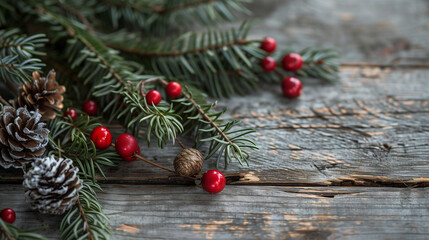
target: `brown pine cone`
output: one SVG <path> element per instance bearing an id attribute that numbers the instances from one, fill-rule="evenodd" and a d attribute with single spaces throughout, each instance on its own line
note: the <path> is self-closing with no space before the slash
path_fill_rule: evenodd
<path id="1" fill-rule="evenodd" d="M 39 121 L 41 117 L 37 110 L 35 111 L 28 111 L 26 107 L 21 107 L 16 110 L 12 107 L 6 105 L 0 113 L 0 145 L 1 151 L 0 166 L 7 168 L 11 167 L 22 168 L 31 163 L 34 159 L 42 156 L 45 151 L 45 147 L 49 141 L 49 130 L 45 127 L 45 123 Z"/>
<path id="2" fill-rule="evenodd" d="M 175 157 L 174 162 L 174 167 L 175 171 L 181 175 L 186 176 L 193 176 L 201 171 L 201 170 L 203 166 L 203 157 L 201 153 L 197 150 L 192 148 L 188 148 L 183 150 Z"/>
<path id="3" fill-rule="evenodd" d="M 56 116 L 56 111 L 62 110 L 63 106 L 62 102 L 63 100 L 63 95 L 62 95 L 65 91 L 65 87 L 58 84 L 55 78 L 56 74 L 54 70 L 51 70 L 48 74 L 46 78 L 40 76 L 40 74 L 36 71 L 32 73 L 33 82 L 29 83 L 25 83 L 19 90 L 19 95 L 17 99 L 12 103 L 15 108 L 26 106 L 30 110 L 34 110 L 38 109 L 42 117 L 41 121 L 46 121 L 50 119 L 54 119 Z"/>
<path id="4" fill-rule="evenodd" d="M 33 163 L 31 168 L 24 176 L 23 186 L 25 190 L 26 201 L 30 203 L 33 209 L 38 209 L 41 213 L 50 214 L 62 214 L 74 206 L 78 199 L 78 193 L 82 186 L 82 181 L 79 179 L 78 174 L 79 169 L 72 166 L 72 160 L 60 158 L 58 160 L 52 155 L 49 157 L 36 159 Z"/>

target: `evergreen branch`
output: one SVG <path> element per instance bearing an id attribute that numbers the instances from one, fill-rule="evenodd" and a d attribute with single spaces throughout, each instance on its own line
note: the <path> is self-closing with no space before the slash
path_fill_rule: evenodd
<path id="1" fill-rule="evenodd" d="M 221 117 L 224 112 L 214 112 L 210 110 L 214 105 L 205 102 L 201 96 L 192 97 L 191 88 L 187 88 L 183 98 L 172 100 L 176 105 L 175 108 L 178 113 L 187 116 L 183 124 L 186 128 L 186 132 L 190 132 L 193 131 L 196 136 L 197 148 L 199 148 L 206 142 L 210 142 L 209 150 L 206 159 L 208 159 L 218 152 L 217 163 L 218 168 L 222 157 L 224 158 L 224 167 L 226 168 L 233 158 L 243 165 L 244 163 L 248 164 L 249 154 L 243 150 L 246 149 L 251 149 L 256 150 L 258 148 L 254 142 L 246 137 L 249 134 L 256 132 L 254 130 L 249 128 L 245 129 L 236 129 L 235 127 L 240 122 L 236 120 L 230 121 L 221 120 Z"/>
<path id="2" fill-rule="evenodd" d="M 96 172 L 98 172 L 105 178 L 106 178 L 101 166 L 105 166 L 112 167 L 117 166 L 120 160 L 119 156 L 115 152 L 103 151 L 97 151 L 93 143 L 89 138 L 92 129 L 100 125 L 96 122 L 98 118 L 91 118 L 86 115 L 82 115 L 73 122 L 69 117 L 63 118 L 59 116 L 48 123 L 48 127 L 50 130 L 50 141 L 52 149 L 48 155 L 54 154 L 64 156 L 62 157 L 73 159 L 74 164 L 78 166 L 84 178 L 89 179 L 94 182 L 96 181 Z"/>
<path id="3" fill-rule="evenodd" d="M 15 238 L 12 238 L 8 233 L 1 225 L 5 224 L 4 223 L 0 225 L 0 230 L 4 237 L 5 237 L 9 240 L 15 240 Z M 1 221 L 3 222 L 3 220 L 0 220 Z"/>
<path id="4" fill-rule="evenodd" d="M 134 132 L 137 133 L 141 124 L 146 121 L 148 125 L 147 141 L 150 145 L 150 137 L 152 132 L 158 139 L 158 145 L 162 147 L 168 139 L 175 139 L 177 132 L 181 132 L 183 128 L 180 123 L 180 116 L 174 113 L 170 107 L 155 107 L 147 105 L 145 99 L 141 97 L 134 85 L 141 80 L 151 76 L 144 76 L 134 73 L 136 64 L 125 60 L 118 55 L 116 51 L 110 49 L 97 40 L 96 38 L 63 17 L 47 9 L 37 7 L 39 12 L 57 22 L 68 31 L 72 38 L 69 42 L 69 47 L 66 53 L 69 57 L 71 64 L 71 68 L 81 67 L 78 76 L 84 78 L 86 86 L 92 83 L 91 94 L 100 99 L 99 103 L 104 107 L 103 112 L 109 111 L 114 113 L 108 117 L 116 117 L 122 120 L 127 128 L 133 128 Z M 120 94 L 124 99 L 119 99 L 120 96 L 112 94 Z"/>
<path id="5" fill-rule="evenodd" d="M 109 227 L 109 219 L 103 212 L 100 204 L 96 196 L 95 189 L 101 190 L 100 186 L 96 183 L 84 181 L 82 189 L 79 192 L 79 199 L 78 204 L 65 215 L 60 225 L 61 239 L 69 240 L 70 239 L 111 239 L 112 232 Z"/>
<path id="6" fill-rule="evenodd" d="M 182 82 L 196 86 L 208 92 L 210 95 L 218 97 L 227 97 L 236 93 L 244 94 L 246 90 L 252 90 L 257 88 L 258 77 L 257 75 L 261 59 L 266 55 L 259 47 L 257 41 L 245 40 L 252 24 L 245 22 L 237 29 L 233 29 L 226 31 L 209 31 L 201 34 L 193 33 L 185 34 L 179 37 L 166 42 L 162 42 L 156 39 L 140 41 L 136 41 L 139 37 L 125 32 L 121 32 L 100 36 L 110 46 L 124 52 L 137 57 L 156 74 L 164 75 L 171 78 L 177 78 Z"/>
<path id="7" fill-rule="evenodd" d="M 153 32 L 157 34 L 161 34 L 166 33 L 172 23 L 178 23 L 178 26 L 189 25 L 198 21 L 206 25 L 214 25 L 222 21 L 232 21 L 236 20 L 235 13 L 240 12 L 250 15 L 250 11 L 241 4 L 249 1 L 247 0 L 190 0 L 158 1 L 158 4 L 153 4 L 154 0 L 133 1 L 97 0 L 98 5 L 106 5 L 103 7 L 97 7 L 96 12 L 97 18 L 108 19 L 112 24 L 115 29 L 120 25 L 124 25 L 138 29 L 142 29 L 148 32 Z"/>
<path id="8" fill-rule="evenodd" d="M 178 51 L 176 50 L 169 52 L 144 51 L 137 49 L 133 49 L 113 44 L 109 43 L 106 43 L 106 46 L 108 46 L 114 49 L 118 50 L 122 52 L 141 56 L 158 57 L 171 57 L 190 54 L 194 54 L 200 52 L 204 52 L 210 50 L 215 50 L 220 49 L 224 47 L 230 47 L 236 45 L 245 45 L 249 44 L 250 41 L 239 39 L 239 40 L 231 42 L 222 43 L 215 45 L 207 46 L 194 49 L 185 50 L 183 51 Z"/>
<path id="9" fill-rule="evenodd" d="M 28 59 L 35 55 L 45 55 L 45 53 L 35 50 L 44 46 L 44 43 L 48 42 L 48 41 L 44 34 L 36 34 L 31 36 L 27 36 L 19 33 L 19 29 L 12 29 L 8 30 L 2 29 L 4 30 L 0 30 L 0 56 L 13 56 L 18 55 L 22 59 Z"/>
<path id="10" fill-rule="evenodd" d="M 339 64 L 338 60 L 339 56 L 338 52 L 332 49 L 316 48 L 309 47 L 302 50 L 298 52 L 302 57 L 304 63 L 302 67 L 298 72 L 294 73 L 285 71 L 282 67 L 278 66 L 274 73 L 278 74 L 279 76 L 292 75 L 317 78 L 331 82 L 339 78 L 338 72 L 339 70 Z M 260 70 L 260 78 L 267 82 L 278 81 L 279 79 L 273 77 L 273 74 L 268 74 L 262 70 Z M 289 49 L 278 54 L 276 54 L 275 58 L 277 62 L 281 62 L 281 58 L 287 54 L 296 51 Z"/>
<path id="11" fill-rule="evenodd" d="M 199 106 L 190 96 L 189 94 L 185 93 L 184 92 L 185 97 L 190 101 L 197 110 L 203 117 L 206 120 L 210 123 L 223 138 L 226 141 L 230 144 L 232 145 L 233 144 L 230 140 L 225 134 L 212 120 Z"/>
<path id="12" fill-rule="evenodd" d="M 45 66 L 40 59 L 35 58 L 31 58 L 21 61 L 18 55 L 12 56 L 0 56 L 0 76 L 1 80 L 5 82 L 16 83 L 24 83 L 31 80 L 30 76 L 33 71 L 37 71 L 41 69 L 41 67 Z"/>
<path id="13" fill-rule="evenodd" d="M 82 219 L 84 223 L 85 233 L 86 234 L 87 234 L 89 239 L 92 240 L 94 240 L 94 238 L 90 230 L 90 226 L 87 219 L 86 218 L 85 213 L 82 206 L 80 199 L 78 197 L 77 204 L 78 208 Z"/>
<path id="14" fill-rule="evenodd" d="M 85 25 L 89 32 L 90 32 L 93 34 L 95 33 L 94 29 L 85 16 L 79 11 L 78 10 L 71 7 L 70 6 L 60 2 L 57 2 L 56 5 L 58 5 L 58 6 L 66 11 L 67 11 L 78 17 L 79 20 Z"/>
<path id="15" fill-rule="evenodd" d="M 339 65 L 338 61 L 339 55 L 335 50 L 331 49 L 306 48 L 301 51 L 300 54 L 304 60 L 304 64 L 302 68 L 297 73 L 302 76 L 307 76 L 322 79 L 331 82 L 339 78 L 338 73 L 339 69 Z"/>
<path id="16" fill-rule="evenodd" d="M 33 232 L 36 230 L 23 230 L 18 228 L 11 224 L 4 222 L 1 218 L 0 220 L 0 239 L 15 240 L 47 240 L 47 238 L 39 234 Z"/>
<path id="17" fill-rule="evenodd" d="M 31 80 L 30 73 L 41 69 L 44 65 L 39 58 L 33 58 L 33 55 L 44 55 L 44 53 L 36 50 L 38 48 L 42 47 L 47 40 L 44 34 L 38 34 L 30 36 L 20 35 L 18 29 L 12 29 L 8 30 L 0 30 L 0 77 L 4 82 L 19 83 L 24 83 Z"/>

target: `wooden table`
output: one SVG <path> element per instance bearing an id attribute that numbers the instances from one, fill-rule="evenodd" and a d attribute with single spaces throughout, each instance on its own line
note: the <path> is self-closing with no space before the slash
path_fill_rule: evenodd
<path id="1" fill-rule="evenodd" d="M 109 180 L 102 185 L 105 192 L 98 195 L 106 213 L 111 219 L 111 226 L 117 239 L 235 239 L 429 239 L 429 132 L 429 2 L 424 0 L 341 0 L 290 0 L 286 1 L 257 1 L 249 6 L 261 20 L 255 27 L 252 34 L 257 39 L 267 35 L 275 36 L 281 49 L 293 46 L 299 48 L 315 45 L 338 48 L 342 55 L 341 80 L 333 84 L 308 79 L 304 80 L 304 93 L 299 99 L 289 100 L 281 96 L 279 85 L 261 85 L 260 90 L 247 96 L 236 96 L 220 102 L 219 107 L 229 106 L 229 115 L 242 120 L 243 125 L 257 128 L 254 138 L 262 150 L 253 152 L 250 167 L 240 167 L 237 163 L 225 171 L 229 184 L 221 194 L 212 195 L 182 179 L 141 162 L 122 163 L 119 167 L 107 170 Z M 17 226 L 27 228 L 45 225 L 50 227 L 42 233 L 53 239 L 58 239 L 58 228 L 61 217 L 46 216 L 30 210 L 24 199 L 20 171 L 1 171 L 0 208 L 11 207 L 17 211 Z M 144 156 L 161 164 L 172 166 L 172 160 L 180 149 L 176 144 L 162 150 L 142 144 Z M 214 168 L 214 159 L 205 163 L 204 169 Z"/>

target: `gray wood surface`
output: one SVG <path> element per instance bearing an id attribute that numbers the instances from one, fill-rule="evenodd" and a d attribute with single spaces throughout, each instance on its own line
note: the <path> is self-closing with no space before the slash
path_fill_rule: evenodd
<path id="1" fill-rule="evenodd" d="M 105 192 L 98 195 L 107 215 L 111 218 L 115 236 L 120 239 L 238 239 L 356 239 L 427 239 L 429 229 L 427 200 L 429 196 L 428 188 L 411 189 L 407 188 L 325 187 L 284 187 L 262 186 L 228 186 L 220 195 L 206 194 L 203 190 L 193 186 L 187 186 L 104 184 Z M 30 210 L 22 201 L 22 188 L 14 184 L 0 188 L 0 193 L 10 199 L 9 205 L 17 210 L 17 225 L 36 226 L 49 225 L 50 229 L 57 228 L 61 218 L 43 215 Z M 53 239 L 57 238 L 56 232 L 50 230 L 45 233 Z"/>
<path id="2" fill-rule="evenodd" d="M 233 164 L 225 172 L 229 185 L 219 195 L 211 195 L 194 186 L 185 186 L 193 183 L 141 162 L 121 163 L 119 167 L 105 170 L 109 180 L 102 185 L 106 192 L 98 195 L 112 221 L 112 228 L 117 239 L 237 239 L 429 239 L 429 80 L 429 0 L 363 0 L 359 1 L 347 0 L 275 0 L 269 1 L 256 1 L 249 6 L 261 20 L 252 31 L 253 39 L 269 35 L 276 37 L 280 49 L 318 45 L 338 48 L 342 54 L 341 80 L 333 84 L 303 78 L 304 92 L 296 101 L 284 98 L 278 85 L 262 85 L 260 90 L 245 96 L 237 96 L 219 101 L 219 108 L 228 107 L 229 116 L 241 119 L 244 126 L 256 127 L 257 133 L 253 136 L 262 150 L 251 153 L 250 167 Z M 52 239 L 57 239 L 60 217 L 45 216 L 30 210 L 24 201 L 21 185 L 22 173 L 14 170 L 0 170 L 0 208 L 11 207 L 17 211 L 17 226 L 29 228 L 44 225 L 50 225 L 44 233 Z M 149 148 L 141 141 L 142 155 L 170 168 L 174 157 L 180 150 L 179 145 L 170 145 L 164 149 Z M 204 162 L 204 170 L 215 168 L 213 159 Z M 123 130 L 117 125 L 109 127 L 118 135 Z M 184 139 L 185 144 L 192 146 L 190 139 Z"/>

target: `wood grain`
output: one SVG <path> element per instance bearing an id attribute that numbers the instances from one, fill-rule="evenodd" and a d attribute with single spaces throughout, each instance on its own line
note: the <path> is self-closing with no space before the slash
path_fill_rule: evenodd
<path id="1" fill-rule="evenodd" d="M 429 233 L 429 214 L 427 203 L 429 196 L 429 188 L 414 189 L 386 188 L 344 187 L 305 187 L 239 186 L 228 186 L 221 194 L 211 195 L 194 186 L 136 185 L 115 185 L 107 184 L 103 186 L 105 192 L 98 195 L 105 211 L 112 221 L 112 226 L 116 239 L 178 239 L 213 239 L 378 239 L 425 239 Z M 0 196 L 8 195 L 8 205 L 17 210 L 17 226 L 32 226 L 49 225 L 49 229 L 43 232 L 52 239 L 56 239 L 60 218 L 41 215 L 29 210 L 23 199 L 21 185 L 4 185 L 0 190 Z"/>

